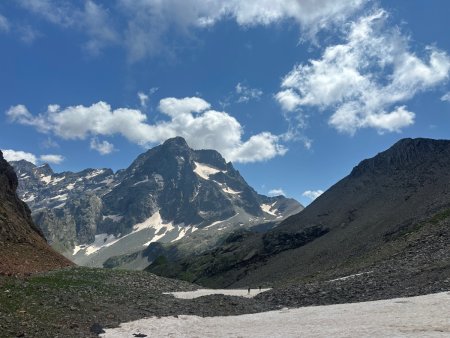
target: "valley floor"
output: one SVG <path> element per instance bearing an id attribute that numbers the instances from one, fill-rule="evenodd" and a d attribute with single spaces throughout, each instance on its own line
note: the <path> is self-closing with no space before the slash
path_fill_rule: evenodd
<path id="1" fill-rule="evenodd" d="M 0 337 L 96 337 L 105 330 L 108 338 L 118 336 L 132 337 L 138 330 L 149 337 L 163 337 L 172 334 L 167 330 L 167 326 L 174 330 L 172 336 L 179 336 L 178 331 L 186 336 L 299 336 L 301 332 L 306 332 L 305 336 L 450 336 L 450 267 L 448 265 L 437 266 L 434 270 L 404 271 L 398 267 L 395 271 L 371 269 L 370 272 L 341 276 L 330 281 L 304 283 L 299 282 L 259 293 L 254 297 L 249 297 L 247 288 L 238 290 L 203 290 L 199 285 L 161 277 L 145 272 L 73 267 L 26 277 L 0 276 Z M 252 286 L 250 296 L 254 296 L 259 291 L 258 284 Z M 429 295 L 423 297 L 392 299 L 407 296 Z M 176 298 L 175 296 L 183 296 L 186 299 Z"/>
<path id="2" fill-rule="evenodd" d="M 110 329 L 100 336 L 107 338 L 139 336 L 159 337 L 311 337 L 450 337 L 450 291 L 423 296 L 357 303 L 322 306 L 313 306 L 294 309 L 288 309 L 236 316 L 202 317 L 187 315 L 158 318 L 154 317 L 121 324 L 120 328 Z"/>

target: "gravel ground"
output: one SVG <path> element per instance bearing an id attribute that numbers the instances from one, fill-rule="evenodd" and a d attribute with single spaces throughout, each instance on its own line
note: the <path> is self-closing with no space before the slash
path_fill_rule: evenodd
<path id="1" fill-rule="evenodd" d="M 376 268 L 369 273 L 361 273 L 351 277 L 328 281 L 293 284 L 263 292 L 252 298 L 218 294 L 198 297 L 193 299 L 179 299 L 170 294 L 164 293 L 195 291 L 202 287 L 177 280 L 167 279 L 145 272 L 84 268 L 77 267 L 26 277 L 0 277 L 0 337 L 95 337 L 106 328 L 117 328 L 120 324 L 150 317 L 161 317 L 191 315 L 201 317 L 232 316 L 280 310 L 285 307 L 294 308 L 304 306 L 348 303 L 427 294 L 446 291 L 450 291 L 450 269 L 448 265 L 437 266 L 432 269 L 414 269 L 407 266 L 401 267 L 388 265 Z M 240 294 L 248 292 L 241 289 Z"/>
<path id="2" fill-rule="evenodd" d="M 185 291 L 192 291 L 202 287 L 180 281 L 163 278 L 144 272 L 83 268 L 77 267 L 47 273 L 25 278 L 4 277 L 0 279 L 0 337 L 93 337 L 102 331 L 102 327 L 116 327 L 121 323 L 151 316 L 195 315 L 204 316 L 233 315 L 266 311 L 272 309 L 259 302 L 247 298 L 216 295 L 189 300 L 177 299 L 173 296 L 162 294 L 166 292 Z"/>

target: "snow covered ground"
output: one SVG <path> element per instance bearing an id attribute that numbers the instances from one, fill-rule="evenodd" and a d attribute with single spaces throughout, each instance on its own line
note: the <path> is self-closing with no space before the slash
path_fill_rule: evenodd
<path id="1" fill-rule="evenodd" d="M 296 309 L 288 309 L 238 316 L 216 317 L 203 317 L 183 315 L 176 317 L 149 318 L 123 324 L 118 328 L 106 330 L 102 337 L 131 337 L 135 334 L 141 333 L 151 337 L 306 337 L 450 337 L 450 292 L 443 292 L 424 296 L 359 303 L 307 307 Z"/>
<path id="2" fill-rule="evenodd" d="M 231 296 L 239 296 L 249 298 L 251 298 L 262 292 L 267 291 L 271 289 L 261 289 L 261 291 L 258 289 L 251 289 L 249 294 L 247 289 L 200 289 L 195 291 L 181 292 L 176 292 L 164 293 L 167 294 L 171 294 L 175 296 L 175 298 L 188 299 L 192 299 L 208 295 L 219 294 Z"/>

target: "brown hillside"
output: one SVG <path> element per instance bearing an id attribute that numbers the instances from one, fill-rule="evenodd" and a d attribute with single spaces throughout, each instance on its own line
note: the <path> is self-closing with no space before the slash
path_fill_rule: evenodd
<path id="1" fill-rule="evenodd" d="M 4 160 L 3 155 L 0 150 L 0 275 L 26 274 L 45 271 L 64 267 L 72 265 L 72 263 L 49 247 L 42 234 L 32 221 L 30 211 L 26 204 L 17 197 L 16 191 L 18 183 L 16 174 L 11 166 Z"/>

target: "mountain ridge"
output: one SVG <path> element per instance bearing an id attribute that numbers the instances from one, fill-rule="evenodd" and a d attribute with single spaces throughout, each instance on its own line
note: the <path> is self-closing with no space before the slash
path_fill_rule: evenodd
<path id="1" fill-rule="evenodd" d="M 439 215 L 446 215 L 450 207 L 450 141 L 438 141 L 427 139 L 405 139 L 370 159 L 361 161 L 351 172 L 315 200 L 301 212 L 287 218 L 277 227 L 264 234 L 251 234 L 242 239 L 237 239 L 193 259 L 157 264 L 160 260 L 150 265 L 149 270 L 158 274 L 176 277 L 180 274 L 190 275 L 189 281 L 216 287 L 233 285 L 242 286 L 254 283 L 283 283 L 294 280 L 311 279 L 331 279 L 345 273 L 352 274 L 370 270 L 370 264 L 382 264 L 387 255 L 382 257 L 380 253 L 393 252 L 392 243 L 400 243 L 399 246 L 408 245 L 408 235 L 421 233 L 425 236 L 433 236 L 441 246 L 450 244 L 434 233 L 436 226 L 430 220 Z M 440 254 L 428 245 L 424 248 L 414 241 L 418 249 L 418 255 L 437 255 L 436 261 L 446 260 Z M 439 223 L 441 231 L 448 232 L 444 224 Z M 400 258 L 403 252 L 397 252 Z M 170 271 L 179 271 L 174 274 Z M 433 263 L 425 261 L 429 265 Z"/>
<path id="2" fill-rule="evenodd" d="M 202 248 L 196 243 L 184 244 L 185 249 L 193 245 L 198 251 L 212 246 L 232 228 L 257 226 L 261 229 L 273 227 L 287 216 L 304 208 L 297 202 L 282 196 L 270 197 L 261 195 L 248 185 L 239 172 L 215 150 L 192 150 L 183 138 L 176 137 L 141 154 L 126 168 L 114 172 L 109 169 L 87 169 L 77 173 L 69 172 L 55 173 L 46 165 L 38 167 L 22 161 L 13 163 L 20 179 L 19 190 L 21 197 L 31 206 L 33 217 L 53 246 L 81 265 L 100 266 L 110 257 L 139 253 L 141 268 L 148 263 L 140 252 L 151 242 L 173 242 L 197 232 L 196 238 L 201 237 Z M 206 233 L 200 236 L 198 231 Z"/>

